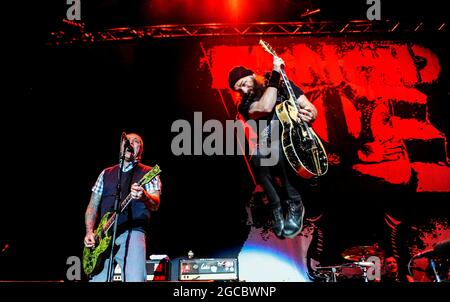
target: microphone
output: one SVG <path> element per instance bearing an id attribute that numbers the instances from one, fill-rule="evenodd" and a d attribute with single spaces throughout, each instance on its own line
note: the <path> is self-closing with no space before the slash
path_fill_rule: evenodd
<path id="1" fill-rule="evenodd" d="M 415 258 L 431 257 L 435 256 L 444 255 L 449 255 L 450 253 L 450 240 L 447 240 L 436 244 L 434 248 L 430 249 L 420 252 L 413 257 Z"/>
<path id="2" fill-rule="evenodd" d="M 127 137 L 125 132 L 123 132 L 122 135 L 122 139 L 125 143 L 124 144 L 124 150 L 127 150 L 133 153 L 134 153 L 134 148 L 132 147 L 130 142 Z"/>

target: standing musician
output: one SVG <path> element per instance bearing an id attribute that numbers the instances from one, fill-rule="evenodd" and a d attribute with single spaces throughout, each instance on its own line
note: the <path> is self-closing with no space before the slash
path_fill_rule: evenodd
<path id="1" fill-rule="evenodd" d="M 125 152 L 121 181 L 121 201 L 130 194 L 132 199 L 130 205 L 118 216 L 117 229 L 117 235 L 114 247 L 114 260 L 121 266 L 123 282 L 146 282 L 146 238 L 149 225 L 150 212 L 158 210 L 160 202 L 161 183 L 158 175 L 142 187 L 137 182 L 152 168 L 140 163 L 143 151 L 143 140 L 139 135 L 131 133 L 126 135 L 126 139 L 122 141 L 121 152 Z M 101 172 L 92 190 L 90 201 L 85 214 L 86 234 L 84 240 L 85 246 L 90 248 L 98 244 L 95 239 L 94 228 L 98 218 L 113 210 L 118 179 L 119 164 L 105 169 Z M 91 277 L 91 281 L 98 282 L 107 282 L 109 258 L 105 260 L 98 273 Z M 126 148 L 125 143 L 129 144 L 132 148 Z"/>

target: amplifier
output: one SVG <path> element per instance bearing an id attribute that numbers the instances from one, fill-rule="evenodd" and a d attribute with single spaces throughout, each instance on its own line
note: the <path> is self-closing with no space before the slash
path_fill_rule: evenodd
<path id="1" fill-rule="evenodd" d="M 179 272 L 179 281 L 202 280 L 219 280 L 238 281 L 238 260 L 235 258 L 218 258 L 198 259 L 192 258 L 194 259 L 180 259 Z"/>

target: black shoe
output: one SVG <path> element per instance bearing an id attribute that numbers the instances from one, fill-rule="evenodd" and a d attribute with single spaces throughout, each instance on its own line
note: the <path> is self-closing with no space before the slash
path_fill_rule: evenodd
<path id="1" fill-rule="evenodd" d="M 288 203 L 288 214 L 284 226 L 284 236 L 291 239 L 298 235 L 301 231 L 303 226 L 303 219 L 305 211 L 304 207 L 301 201 L 296 202 L 289 200 Z"/>
<path id="2" fill-rule="evenodd" d="M 281 238 L 283 236 L 284 224 L 284 219 L 282 210 L 281 206 L 272 210 L 272 218 L 273 216 L 272 227 L 273 231 L 277 237 Z"/>

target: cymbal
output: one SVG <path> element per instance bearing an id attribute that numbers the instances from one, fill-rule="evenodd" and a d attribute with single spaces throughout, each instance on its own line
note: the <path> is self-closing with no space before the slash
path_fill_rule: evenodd
<path id="1" fill-rule="evenodd" d="M 363 258 L 366 258 L 372 256 L 383 256 L 385 252 L 378 247 L 376 246 L 354 246 L 356 247 L 351 247 L 344 250 L 341 255 L 347 260 L 355 261 L 359 261 Z"/>

